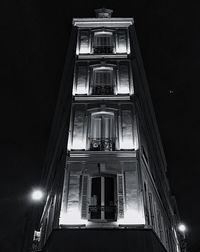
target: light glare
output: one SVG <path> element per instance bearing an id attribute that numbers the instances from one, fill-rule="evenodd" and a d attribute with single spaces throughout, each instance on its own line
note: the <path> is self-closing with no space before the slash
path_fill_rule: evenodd
<path id="1" fill-rule="evenodd" d="M 186 230 L 186 226 L 185 225 L 181 223 L 181 224 L 178 225 L 178 229 L 179 231 L 184 233 Z"/>
<path id="2" fill-rule="evenodd" d="M 35 201 L 41 201 L 43 199 L 44 195 L 45 194 L 41 191 L 43 190 L 37 189 L 33 190 L 33 191 L 31 195 L 32 200 Z"/>

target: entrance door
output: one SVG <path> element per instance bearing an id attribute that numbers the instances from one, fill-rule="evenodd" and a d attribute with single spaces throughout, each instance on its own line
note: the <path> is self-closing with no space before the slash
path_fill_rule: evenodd
<path id="1" fill-rule="evenodd" d="M 90 216 L 90 220 L 93 221 L 115 221 L 117 217 L 116 196 L 116 178 L 113 176 L 99 176 L 97 177 L 92 177 L 91 180 L 91 197 L 89 209 Z"/>

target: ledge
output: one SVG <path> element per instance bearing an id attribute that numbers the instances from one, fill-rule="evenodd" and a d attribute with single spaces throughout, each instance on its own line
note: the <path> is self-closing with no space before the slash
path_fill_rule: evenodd
<path id="1" fill-rule="evenodd" d="M 81 252 L 85 251 L 90 252 L 125 252 L 123 251 L 130 252 L 166 252 L 165 248 L 156 235 L 151 229 L 132 228 L 122 229 L 83 229 L 58 229 L 53 231 L 48 239 L 46 244 L 42 251 L 43 252 Z"/>
<path id="2" fill-rule="evenodd" d="M 117 59 L 115 58 L 120 59 L 124 59 L 128 58 L 129 54 L 79 54 L 77 55 L 78 59 Z"/>
<path id="3" fill-rule="evenodd" d="M 136 151 L 134 150 L 127 151 L 123 151 L 119 150 L 121 151 L 72 151 L 68 152 L 69 157 L 76 157 L 97 158 L 117 157 L 125 158 L 130 157 L 136 157 Z"/>
<path id="4" fill-rule="evenodd" d="M 73 25 L 79 27 L 103 27 L 101 26 L 107 27 L 105 26 L 112 27 L 128 27 L 134 23 L 134 19 L 132 18 L 74 18 L 72 22 Z"/>
<path id="5" fill-rule="evenodd" d="M 89 96 L 85 95 L 86 96 L 82 95 L 82 96 L 80 95 L 76 96 L 78 95 L 74 96 L 76 102 L 77 101 L 83 101 L 87 100 L 85 101 L 96 100 L 94 101 L 101 100 L 130 100 L 130 96 L 128 95 L 106 95 L 108 96 L 102 95 L 97 96 L 95 95 L 89 95 L 91 96 L 87 95 Z"/>

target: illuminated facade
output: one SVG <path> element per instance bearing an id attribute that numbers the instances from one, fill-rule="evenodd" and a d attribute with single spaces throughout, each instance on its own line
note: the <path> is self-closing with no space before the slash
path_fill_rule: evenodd
<path id="1" fill-rule="evenodd" d="M 149 243 L 158 244 L 151 248 L 149 244 L 144 245 L 139 243 L 134 251 L 160 251 L 179 252 L 179 245 L 176 233 L 176 217 L 166 176 L 166 163 L 153 111 L 150 97 L 135 32 L 133 18 L 111 18 L 112 10 L 99 9 L 96 18 L 83 18 L 73 19 L 73 27 L 70 47 L 67 57 L 62 82 L 61 93 L 52 134 L 52 140 L 46 164 L 46 184 L 48 195 L 47 200 L 41 220 L 40 235 L 40 247 L 44 247 L 44 251 L 53 251 L 51 243 L 56 243 L 55 232 L 80 232 L 80 236 L 88 230 L 96 230 L 104 232 L 112 230 L 113 238 L 117 229 L 121 233 L 129 231 L 133 240 L 136 233 L 140 232 L 141 238 L 150 234 L 156 237 L 153 243 L 153 237 Z M 59 244 L 56 251 L 64 251 L 65 244 Z"/>

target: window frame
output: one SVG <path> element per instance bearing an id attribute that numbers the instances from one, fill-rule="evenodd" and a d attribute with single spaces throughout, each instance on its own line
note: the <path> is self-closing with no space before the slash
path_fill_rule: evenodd
<path id="1" fill-rule="evenodd" d="M 93 174 L 93 175 L 89 177 L 89 201 L 88 210 L 89 214 L 88 216 L 88 220 L 92 222 L 104 222 L 117 221 L 118 215 L 118 207 L 117 196 L 118 198 L 117 191 L 117 178 L 116 174 L 105 173 L 102 173 L 98 174 Z M 114 184 L 113 190 L 114 194 L 114 205 L 112 205 L 116 208 L 115 211 L 115 218 L 113 219 L 107 219 L 106 216 L 106 211 L 102 209 L 100 210 L 101 214 L 100 218 L 91 218 L 91 213 L 89 209 L 92 205 L 91 206 L 92 194 L 92 184 L 93 184 L 92 180 L 96 178 L 99 178 L 100 180 L 100 190 L 101 206 L 106 206 L 106 198 L 105 200 L 106 192 L 105 179 L 108 178 L 113 178 Z"/>
<path id="2" fill-rule="evenodd" d="M 112 94 L 99 94 L 103 96 L 116 95 L 117 85 L 118 82 L 117 77 L 116 65 L 110 64 L 99 64 L 97 65 L 92 65 L 90 66 L 89 87 L 89 94 L 87 95 L 95 95 L 97 94 L 93 93 L 93 90 L 92 90 L 95 85 L 95 72 L 103 70 L 107 71 L 111 71 L 112 73 L 112 85 L 111 83 L 112 91 L 113 91 Z"/>
<path id="3" fill-rule="evenodd" d="M 99 109 L 101 110 L 93 109 L 89 109 L 88 112 L 89 113 L 87 125 L 88 125 L 87 130 L 87 139 L 86 148 L 87 150 L 92 151 L 90 147 L 91 143 L 92 127 L 92 117 L 99 114 L 100 115 L 105 115 L 105 114 L 113 116 L 114 134 L 113 133 L 114 137 L 111 139 L 114 139 L 114 150 L 111 151 L 119 150 L 119 128 L 118 121 L 117 110 L 115 109 Z M 106 151 L 104 150 L 99 150 L 102 151 Z"/>
<path id="4" fill-rule="evenodd" d="M 99 29 L 97 29 L 91 30 L 91 43 L 90 52 L 95 55 L 99 55 L 110 54 L 108 55 L 116 54 L 116 31 L 111 29 L 103 28 Z M 101 53 L 96 53 L 95 50 L 95 36 L 98 36 L 102 34 L 103 36 L 103 34 L 110 35 L 112 42 L 111 41 L 112 45 L 111 46 L 113 50 L 112 53 L 103 52 Z"/>

